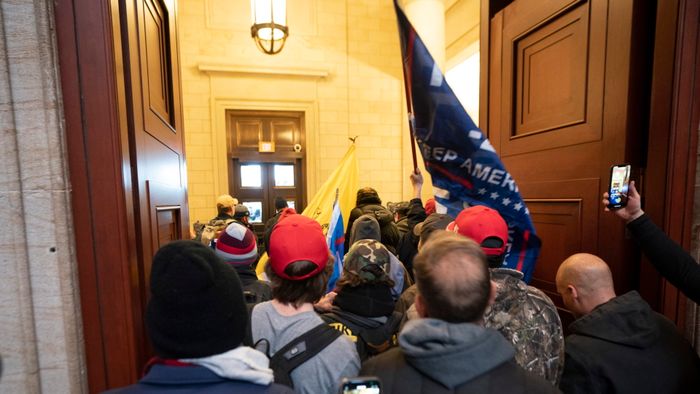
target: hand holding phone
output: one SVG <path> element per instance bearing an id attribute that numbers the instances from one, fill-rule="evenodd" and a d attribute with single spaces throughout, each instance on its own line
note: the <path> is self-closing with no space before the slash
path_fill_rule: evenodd
<path id="1" fill-rule="evenodd" d="M 631 167 L 629 164 L 619 164 L 611 167 L 610 178 L 610 183 L 608 189 L 608 200 L 609 202 L 607 206 L 610 209 L 618 209 L 626 206 L 628 201 L 629 181 L 630 177 Z"/>
<path id="2" fill-rule="evenodd" d="M 635 181 L 630 181 L 627 199 L 627 205 L 622 208 L 612 210 L 615 214 L 617 216 L 624 220 L 628 223 L 635 220 L 644 214 L 644 212 L 641 208 L 641 197 L 635 186 Z M 611 211 L 608 207 L 610 203 L 609 199 L 609 192 L 604 192 L 602 202 L 605 208 L 605 211 Z"/>
<path id="3" fill-rule="evenodd" d="M 364 377 L 348 378 L 344 378 L 342 382 L 342 394 L 381 394 L 381 387 L 380 381 L 378 377 L 370 376 L 366 376 Z"/>

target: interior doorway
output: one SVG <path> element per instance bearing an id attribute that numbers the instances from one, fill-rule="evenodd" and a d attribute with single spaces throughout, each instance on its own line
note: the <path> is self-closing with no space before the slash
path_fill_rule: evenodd
<path id="1" fill-rule="evenodd" d="M 227 143 L 229 192 L 243 204 L 247 206 L 250 212 L 250 220 L 260 243 L 262 242 L 265 224 L 275 213 L 275 199 L 282 196 L 288 204 L 298 212 L 302 212 L 306 204 L 305 197 L 306 186 L 304 174 L 305 162 L 304 113 L 287 111 L 252 111 L 230 110 L 226 112 L 227 126 Z"/>

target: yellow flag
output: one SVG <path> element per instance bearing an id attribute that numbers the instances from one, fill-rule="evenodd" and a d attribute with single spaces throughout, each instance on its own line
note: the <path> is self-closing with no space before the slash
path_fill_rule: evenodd
<path id="1" fill-rule="evenodd" d="M 359 169 L 356 154 L 355 144 L 352 144 L 340 162 L 338 166 L 331 174 L 312 199 L 301 214 L 308 217 L 312 218 L 321 224 L 325 234 L 328 228 L 332 213 L 337 189 L 338 191 L 338 199 L 343 217 L 344 221 L 344 228 L 347 229 L 347 223 L 350 215 L 350 211 L 355 207 L 356 201 L 356 193 L 358 189 L 358 183 Z M 259 278 L 263 278 L 265 266 L 268 258 L 266 253 L 261 256 L 257 265 L 256 272 Z"/>

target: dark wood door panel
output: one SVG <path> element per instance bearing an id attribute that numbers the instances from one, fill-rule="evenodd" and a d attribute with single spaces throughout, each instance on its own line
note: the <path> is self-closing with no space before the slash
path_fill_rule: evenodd
<path id="1" fill-rule="evenodd" d="M 555 278 L 558 267 L 564 259 L 574 253 L 582 251 L 595 251 L 598 245 L 597 230 L 598 205 L 599 201 L 598 192 L 600 181 L 596 178 L 589 178 L 542 182 L 519 182 L 520 191 L 527 196 L 525 199 L 537 232 L 543 242 L 540 255 L 533 276 L 532 283 L 548 293 L 556 293 Z"/>
<path id="2" fill-rule="evenodd" d="M 180 126 L 181 122 L 180 92 L 179 81 L 179 59 L 177 52 L 175 10 L 170 8 L 161 0 L 137 0 L 137 10 L 139 18 L 138 50 L 140 63 L 141 89 L 143 108 L 143 130 L 170 147 L 178 151 L 183 148 Z"/>
<path id="3" fill-rule="evenodd" d="M 580 6 L 556 20 L 546 24 L 513 43 L 516 55 L 515 116 L 512 137 L 541 132 L 585 122 L 587 91 L 586 87 L 587 73 L 588 21 L 587 8 Z"/>
<path id="4" fill-rule="evenodd" d="M 257 153 L 259 146 L 259 142 L 275 142 L 275 154 L 285 154 L 290 157 L 301 157 L 301 154 L 294 155 L 294 146 L 298 144 L 303 146 L 305 141 L 303 132 L 304 114 L 297 112 L 275 111 L 247 111 L 229 110 L 226 115 L 227 119 L 228 135 L 228 153 L 240 157 L 253 152 Z"/>
<path id="5" fill-rule="evenodd" d="M 245 149 L 252 149 L 257 150 L 259 141 L 264 139 L 263 134 L 263 124 L 260 120 L 254 119 L 236 119 L 234 122 L 235 138 L 230 139 L 229 148 L 234 150 L 234 147 Z"/>
<path id="6" fill-rule="evenodd" d="M 154 181 L 180 188 L 185 188 L 184 179 L 181 163 L 182 159 L 181 152 L 176 151 L 150 136 L 149 133 L 144 136 L 144 142 L 142 152 L 143 167 L 144 173 L 140 175 L 146 180 Z"/>
<path id="7" fill-rule="evenodd" d="M 274 140 L 275 144 L 280 147 L 292 147 L 301 140 L 299 125 L 299 122 L 295 120 L 281 119 L 275 119 L 270 122 L 271 139 Z"/>
<path id="8" fill-rule="evenodd" d="M 499 78 L 496 104 L 500 106 L 498 125 L 500 131 L 494 140 L 495 146 L 505 156 L 601 140 L 602 134 L 603 92 L 605 59 L 605 9 L 596 2 L 560 2 L 556 7 L 551 4 L 557 2 L 515 1 L 520 6 L 513 9 L 507 7 L 504 11 L 501 42 L 496 49 L 500 51 L 495 78 Z M 527 9 L 523 3 L 532 7 Z"/>

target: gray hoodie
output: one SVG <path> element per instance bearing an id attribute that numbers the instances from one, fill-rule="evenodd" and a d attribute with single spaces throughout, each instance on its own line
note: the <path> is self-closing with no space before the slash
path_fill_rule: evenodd
<path id="1" fill-rule="evenodd" d="M 381 242 L 380 224 L 373 215 L 365 214 L 357 218 L 352 225 L 349 246 L 353 245 L 356 241 L 364 239 L 372 239 Z"/>
<path id="2" fill-rule="evenodd" d="M 511 344 L 497 331 L 474 324 L 468 323 L 450 323 L 440 320 L 427 318 L 408 321 L 399 337 L 399 344 L 405 356 L 406 361 L 416 369 L 438 382 L 451 389 L 461 385 L 473 379 L 478 376 L 490 371 L 513 358 L 515 353 Z"/>

